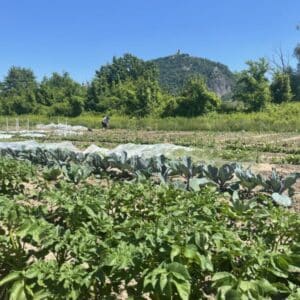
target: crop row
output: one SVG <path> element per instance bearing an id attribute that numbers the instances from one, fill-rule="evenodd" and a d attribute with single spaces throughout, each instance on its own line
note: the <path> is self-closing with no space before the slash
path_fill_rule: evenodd
<path id="1" fill-rule="evenodd" d="M 184 157 L 178 160 L 171 160 L 162 155 L 146 159 L 139 156 L 128 157 L 127 153 L 113 154 L 104 157 L 96 153 L 84 154 L 60 149 L 48 150 L 40 148 L 32 150 L 23 150 L 1 149 L 1 156 L 8 156 L 14 159 L 27 160 L 34 164 L 46 166 L 44 173 L 45 178 L 51 179 L 55 179 L 62 173 L 70 180 L 76 184 L 93 174 L 100 176 L 111 176 L 128 180 L 143 181 L 150 178 L 161 183 L 174 186 L 181 189 L 193 191 L 198 191 L 205 186 L 209 186 L 222 192 L 229 192 L 233 201 L 248 198 L 254 193 L 263 193 L 269 195 L 272 200 L 280 205 L 287 206 L 291 206 L 292 202 L 291 198 L 295 191 L 293 186 L 300 177 L 300 173 L 292 173 L 284 177 L 282 176 L 274 169 L 269 177 L 265 177 L 259 174 L 254 174 L 249 168 L 245 169 L 240 165 L 235 163 L 225 164 L 219 167 L 213 165 L 209 165 L 193 163 L 190 157 Z"/>

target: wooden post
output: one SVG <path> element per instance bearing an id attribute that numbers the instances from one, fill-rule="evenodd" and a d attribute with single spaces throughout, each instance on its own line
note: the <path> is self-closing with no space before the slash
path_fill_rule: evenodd
<path id="1" fill-rule="evenodd" d="M 19 131 L 19 120 L 20 119 L 16 118 L 16 131 Z"/>
<path id="2" fill-rule="evenodd" d="M 6 129 L 7 133 L 9 129 L 8 126 L 8 118 L 6 116 Z"/>

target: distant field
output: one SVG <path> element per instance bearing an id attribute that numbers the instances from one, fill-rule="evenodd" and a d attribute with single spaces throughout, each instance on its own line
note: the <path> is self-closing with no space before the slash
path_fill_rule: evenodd
<path id="1" fill-rule="evenodd" d="M 185 118 L 181 117 L 160 119 L 151 117 L 138 119 L 139 118 L 131 118 L 123 116 L 112 116 L 110 126 L 114 129 L 118 129 L 168 131 L 222 131 L 231 132 L 242 131 L 265 132 L 300 132 L 300 102 L 278 105 L 271 105 L 264 112 L 250 113 L 242 113 L 220 114 L 215 113 L 195 118 Z M 104 114 L 92 114 L 86 113 L 76 118 L 56 117 L 50 117 L 42 115 L 2 116 L 0 116 L 0 130 L 6 130 L 7 126 L 10 128 L 16 128 L 16 121 L 20 128 L 26 129 L 40 123 L 65 123 L 73 125 L 83 125 L 92 128 L 99 128 Z"/>

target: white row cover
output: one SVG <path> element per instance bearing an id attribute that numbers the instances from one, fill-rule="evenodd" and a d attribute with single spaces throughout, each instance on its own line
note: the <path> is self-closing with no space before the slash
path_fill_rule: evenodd
<path id="1" fill-rule="evenodd" d="M 51 124 L 40 124 L 36 125 L 36 128 L 40 130 L 50 130 L 69 131 L 74 131 L 72 132 L 81 131 L 87 131 L 88 129 L 87 127 L 83 126 L 75 126 L 64 124 L 58 123 L 60 124 L 49 123 Z"/>
<path id="2" fill-rule="evenodd" d="M 9 148 L 15 150 L 33 150 L 37 148 L 50 149 L 62 149 L 71 151 L 75 152 L 92 153 L 98 153 L 105 156 L 109 155 L 113 153 L 119 154 L 123 151 L 127 151 L 128 157 L 136 156 L 134 155 L 141 156 L 147 158 L 160 155 L 171 155 L 178 151 L 185 153 L 194 150 L 191 148 L 170 144 L 153 144 L 149 145 L 141 144 L 122 144 L 113 149 L 102 148 L 97 146 L 93 144 L 83 151 L 81 151 L 77 148 L 70 142 L 50 143 L 39 143 L 35 141 L 31 140 L 32 141 L 6 142 L 0 142 L 0 149 L 7 149 Z"/>

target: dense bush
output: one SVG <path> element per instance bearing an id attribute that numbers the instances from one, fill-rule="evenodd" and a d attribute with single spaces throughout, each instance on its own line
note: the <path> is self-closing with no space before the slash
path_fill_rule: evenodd
<path id="1" fill-rule="evenodd" d="M 276 72 L 273 77 L 273 80 L 270 86 L 271 94 L 272 98 L 272 102 L 277 103 L 287 102 L 291 101 L 293 97 L 290 82 L 290 78 L 289 74 L 281 72 Z"/>
<path id="2" fill-rule="evenodd" d="M 266 71 L 267 73 L 269 67 L 267 62 L 265 59 L 261 59 L 257 62 L 251 61 L 247 62 L 248 69 L 241 72 L 238 76 L 237 84 L 235 90 L 234 94 L 234 98 L 239 101 L 243 101 L 248 109 L 248 110 L 253 111 L 258 111 L 264 108 L 267 103 L 271 101 L 271 97 L 268 80 L 266 76 Z"/>

